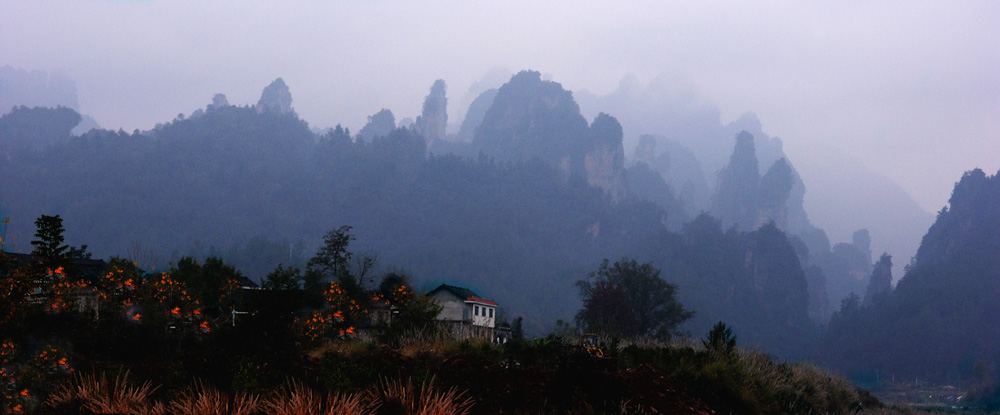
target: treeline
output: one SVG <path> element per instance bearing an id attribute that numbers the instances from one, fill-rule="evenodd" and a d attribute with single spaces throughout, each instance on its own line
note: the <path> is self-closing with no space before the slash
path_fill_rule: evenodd
<path id="1" fill-rule="evenodd" d="M 201 262 L 188 257 L 164 272 L 144 272 L 129 261 L 114 257 L 107 263 L 91 259 L 84 248 L 65 246 L 61 217 L 44 215 L 37 220 L 31 255 L 0 253 L 0 407 L 7 413 L 274 413 L 332 411 L 373 414 L 434 412 L 447 414 L 534 413 L 540 410 L 610 414 L 626 411 L 768 413 L 801 410 L 846 413 L 887 409 L 870 395 L 807 364 L 777 363 L 759 353 L 736 349 L 736 338 L 724 323 L 716 324 L 701 347 L 688 343 L 667 344 L 646 339 L 603 337 L 600 358 L 557 333 L 528 342 L 514 324 L 512 338 L 503 344 L 451 338 L 433 322 L 441 307 L 413 289 L 405 275 L 371 275 L 373 259 L 350 251 L 352 236 L 347 226 L 329 231 L 305 269 L 278 267 L 265 278 L 260 289 L 252 288 L 238 271 L 214 257 Z M 660 309 L 648 315 L 671 314 L 669 321 L 641 320 L 641 326 L 660 339 L 691 314 L 672 300 L 672 287 L 663 283 L 651 265 L 625 261 L 603 266 L 594 274 L 598 285 L 630 280 L 630 288 L 656 286 Z"/>
<path id="2" fill-rule="evenodd" d="M 823 362 L 855 377 L 874 383 L 878 377 L 922 378 L 935 381 L 956 380 L 971 384 L 974 397 L 998 406 L 1000 391 L 995 382 L 1000 354 L 1000 304 L 996 300 L 996 293 L 1000 292 L 1000 175 L 987 176 L 983 171 L 976 169 L 965 173 L 956 185 L 947 206 L 939 212 L 936 220 L 924 237 L 914 261 L 905 267 L 905 273 L 894 288 L 878 288 L 876 279 L 865 297 L 855 296 L 844 300 L 839 311 L 830 320 L 819 356 Z M 879 262 L 892 260 L 886 256 Z"/>
<path id="3" fill-rule="evenodd" d="M 567 180 L 560 171 L 540 161 L 498 163 L 487 158 L 465 159 L 454 156 L 426 156 L 424 139 L 409 129 L 399 129 L 370 141 L 356 140 L 340 128 L 316 139 L 304 123 L 293 114 L 258 113 L 250 107 L 210 108 L 197 118 L 176 120 L 146 134 L 95 130 L 81 137 L 67 137 L 50 146 L 13 154 L 0 168 L 5 179 L 0 195 L 5 215 L 12 218 L 8 235 L 19 235 L 15 249 L 22 249 L 31 232 L 29 215 L 41 212 L 60 213 L 70 226 L 69 241 L 88 244 L 99 257 L 137 247 L 142 265 L 168 266 L 184 256 L 220 255 L 253 278 L 260 278 L 279 264 L 304 266 L 305 252 L 318 245 L 323 231 L 346 223 L 354 226 L 359 251 L 376 253 L 384 264 L 400 264 L 424 281 L 456 281 L 494 295 L 510 309 L 527 314 L 572 314 L 575 298 L 569 286 L 603 257 L 619 257 L 633 243 L 658 232 L 663 214 L 656 206 L 638 201 L 616 205 L 605 202 L 601 191 L 577 180 Z M 508 292 L 506 287 L 523 283 L 524 292 Z"/>
<path id="4" fill-rule="evenodd" d="M 602 258 L 636 257 L 664 269 L 663 278 L 679 286 L 679 299 L 696 314 L 687 329 L 702 333 L 718 320 L 730 322 L 745 338 L 784 355 L 802 355 L 817 328 L 806 319 L 807 284 L 795 251 L 782 232 L 771 226 L 750 234 L 725 229 L 707 215 L 696 219 L 678 233 L 667 231 L 665 207 L 633 198 L 610 204 L 602 190 L 539 160 L 499 163 L 485 157 L 427 156 L 425 140 L 410 129 L 398 129 L 369 141 L 354 138 L 345 129 L 335 129 L 316 139 L 294 114 L 259 113 L 250 107 L 211 107 L 197 118 L 178 119 L 146 134 L 96 130 L 41 149 L 18 154 L 2 167 L 10 185 L 3 188 L 5 212 L 57 211 L 67 220 L 73 240 L 86 242 L 95 253 L 120 252 L 123 240 L 154 250 L 149 263 L 168 267 L 185 256 L 225 255 L 226 262 L 257 278 L 269 273 L 277 263 L 302 267 L 308 247 L 317 246 L 323 229 L 351 223 L 359 252 L 377 253 L 383 264 L 401 266 L 423 282 L 454 282 L 492 295 L 511 315 L 527 315 L 536 334 L 557 317 L 569 319 L 580 305 L 572 284 L 597 266 Z M 191 241 L 198 241 L 203 250 L 191 251 Z"/>
<path id="5" fill-rule="evenodd" d="M 265 387 L 274 388 L 286 379 L 307 376 L 301 367 L 304 353 L 322 343 L 356 338 L 363 330 L 369 340 L 394 345 L 407 333 L 422 330 L 433 333 L 440 328 L 434 324 L 441 306 L 414 289 L 409 277 L 396 273 L 374 274 L 374 259 L 356 255 L 347 248 L 353 239 L 348 226 L 330 231 L 305 269 L 279 266 L 261 281 L 261 288 L 218 258 L 209 258 L 202 262 L 186 256 L 165 271 L 149 272 L 139 269 L 134 262 L 114 256 L 109 262 L 91 259 L 85 248 L 65 246 L 60 216 L 41 216 L 36 222 L 37 228 L 31 254 L 12 254 L 0 251 L 0 407 L 4 413 L 24 413 L 45 409 L 40 405 L 63 383 L 79 372 L 94 373 L 116 370 L 131 370 L 141 378 L 180 389 L 196 378 L 222 389 L 249 392 Z"/>

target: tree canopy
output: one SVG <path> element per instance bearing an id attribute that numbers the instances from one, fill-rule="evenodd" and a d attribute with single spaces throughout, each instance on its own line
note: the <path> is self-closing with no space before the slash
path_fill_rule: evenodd
<path id="1" fill-rule="evenodd" d="M 679 324 L 693 316 L 693 312 L 685 310 L 675 297 L 676 286 L 665 281 L 660 276 L 660 271 L 649 263 L 639 264 L 635 259 L 623 258 L 611 265 L 606 258 L 597 271 L 591 273 L 588 280 L 582 280 L 577 283 L 584 306 L 577 315 L 577 322 L 592 330 L 627 336 L 648 336 L 660 339 L 669 339 Z"/>
<path id="2" fill-rule="evenodd" d="M 37 230 L 34 237 L 37 238 L 30 243 L 34 248 L 31 254 L 46 263 L 56 264 L 66 257 L 69 247 L 63 244 L 65 238 L 63 234 L 65 230 L 62 224 L 62 218 L 58 215 L 52 216 L 42 215 L 35 222 Z"/>

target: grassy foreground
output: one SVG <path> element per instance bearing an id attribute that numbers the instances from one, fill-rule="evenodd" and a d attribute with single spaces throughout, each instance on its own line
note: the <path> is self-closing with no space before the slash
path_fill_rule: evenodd
<path id="1" fill-rule="evenodd" d="M 885 406 L 866 392 L 853 387 L 848 381 L 809 364 L 776 362 L 760 352 L 735 348 L 718 350 L 690 342 L 666 344 L 646 341 L 614 342 L 604 349 L 609 358 L 597 359 L 555 337 L 498 346 L 482 341 L 457 341 L 438 334 L 413 333 L 390 345 L 361 340 L 327 342 L 302 355 L 294 378 L 283 379 L 280 384 L 246 382 L 220 387 L 192 378 L 186 387 L 162 387 L 156 378 L 136 379 L 127 372 L 110 375 L 95 373 L 77 375 L 40 400 L 35 408 L 42 413 L 79 414 L 110 413 L 155 414 L 501 414 L 651 414 L 664 413 L 715 414 L 911 414 L 911 409 Z"/>

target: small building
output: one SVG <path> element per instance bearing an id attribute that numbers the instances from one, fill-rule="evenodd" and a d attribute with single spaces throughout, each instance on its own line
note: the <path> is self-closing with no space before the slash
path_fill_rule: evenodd
<path id="1" fill-rule="evenodd" d="M 459 338 L 476 337 L 492 339 L 496 337 L 497 333 L 496 321 L 498 304 L 493 300 L 484 298 L 466 288 L 442 284 L 427 294 L 443 308 L 437 319 L 448 325 L 452 334 Z"/>

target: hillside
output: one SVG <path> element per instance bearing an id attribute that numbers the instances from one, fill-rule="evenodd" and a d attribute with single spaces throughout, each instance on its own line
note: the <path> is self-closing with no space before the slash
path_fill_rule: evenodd
<path id="1" fill-rule="evenodd" d="M 472 288 L 502 303 L 501 319 L 525 316 L 528 331 L 536 335 L 548 331 L 556 320 L 570 321 L 581 303 L 574 285 L 605 259 L 633 258 L 665 269 L 664 279 L 678 286 L 678 296 L 695 315 L 680 331 L 704 332 L 720 319 L 732 325 L 751 344 L 786 357 L 805 357 L 832 304 L 837 304 L 844 280 L 871 272 L 866 239 L 832 246 L 821 229 L 809 228 L 810 237 L 788 233 L 793 224 L 808 225 L 801 208 L 801 184 L 790 164 L 768 155 L 774 141 L 745 134 L 736 159 L 761 160 L 752 180 L 716 190 L 716 201 L 731 195 L 744 204 L 748 226 L 735 229 L 719 204 L 724 221 L 690 214 L 655 164 L 625 168 L 622 149 L 623 129 L 614 116 L 600 113 L 588 126 L 568 90 L 527 70 L 500 88 L 470 145 L 483 150 L 476 158 L 429 152 L 427 139 L 411 128 L 394 128 L 390 110 L 381 111 L 370 119 L 381 127 L 356 136 L 339 126 L 316 136 L 294 111 L 288 85 L 278 79 L 265 89 L 257 106 L 233 106 L 220 94 L 207 106 L 143 132 L 95 130 L 77 138 L 68 134 L 69 126 L 39 139 L 38 145 L 15 147 L 3 154 L 0 210 L 8 218 L 6 248 L 29 251 L 33 220 L 41 215 L 59 214 L 65 219 L 67 244 L 87 247 L 98 258 L 122 254 L 146 269 L 168 269 L 187 255 L 201 260 L 218 256 L 255 281 L 281 265 L 301 268 L 326 231 L 351 225 L 356 251 L 378 259 L 377 270 L 408 273 L 424 288 L 443 282 Z M 431 89 L 428 117 L 439 126 L 445 90 L 442 85 Z M 24 139 L 8 126 L 20 124 L 19 114 L 0 117 L 0 143 Z M 62 112 L 37 108 L 33 123 L 55 126 Z M 688 154 L 678 150 L 675 165 L 699 165 Z M 667 142 L 668 152 L 681 148 Z"/>
<path id="2" fill-rule="evenodd" d="M 955 187 L 947 207 L 941 210 L 922 241 L 915 261 L 905 268 L 905 273 L 891 292 L 875 296 L 871 304 L 861 304 L 857 300 L 846 302 L 830 322 L 822 358 L 832 366 L 856 376 L 867 376 L 878 371 L 884 376 L 892 375 L 933 379 L 974 379 L 975 365 L 1000 360 L 1000 306 L 995 299 L 995 293 L 1000 292 L 1000 190 L 1000 175 L 987 176 L 982 170 L 976 169 L 964 174 Z"/>

